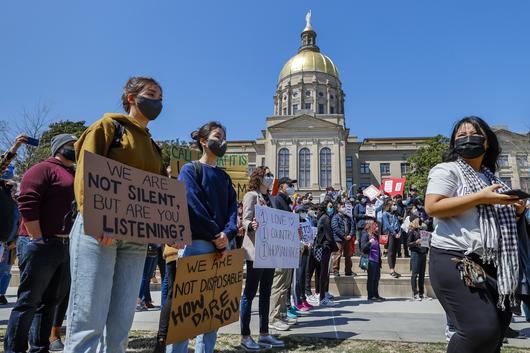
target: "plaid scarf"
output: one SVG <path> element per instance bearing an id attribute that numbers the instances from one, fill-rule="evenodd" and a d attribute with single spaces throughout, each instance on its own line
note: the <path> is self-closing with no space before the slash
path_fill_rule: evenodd
<path id="1" fill-rule="evenodd" d="M 514 207 L 509 205 L 488 205 L 482 204 L 477 206 L 479 214 L 480 231 L 484 250 L 482 257 L 483 263 L 493 263 L 497 269 L 497 287 L 499 295 L 498 307 L 503 310 L 506 308 L 504 304 L 506 297 L 510 297 L 510 305 L 515 305 L 515 292 L 518 285 L 519 274 L 518 251 L 518 240 L 516 218 Z M 459 158 L 456 162 L 464 177 L 465 183 L 470 193 L 476 193 L 489 186 L 479 177 L 477 173 L 467 162 Z M 497 189 L 497 192 L 503 192 L 511 189 L 498 178 L 486 167 L 482 167 L 481 171 L 489 180 L 493 184 L 501 184 L 503 188 Z"/>

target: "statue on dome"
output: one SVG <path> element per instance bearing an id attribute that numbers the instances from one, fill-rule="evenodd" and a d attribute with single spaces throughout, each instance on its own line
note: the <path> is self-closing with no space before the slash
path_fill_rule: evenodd
<path id="1" fill-rule="evenodd" d="M 307 30 L 311 30 L 312 29 L 311 22 L 312 11 L 310 9 L 306 15 L 306 27 L 305 29 Z"/>

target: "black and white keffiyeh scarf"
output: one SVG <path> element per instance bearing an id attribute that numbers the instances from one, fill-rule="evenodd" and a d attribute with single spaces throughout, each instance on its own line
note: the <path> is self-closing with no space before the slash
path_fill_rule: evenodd
<path id="1" fill-rule="evenodd" d="M 484 251 L 482 257 L 483 263 L 493 263 L 497 269 L 497 285 L 499 296 L 498 307 L 504 311 L 505 307 L 504 303 L 507 296 L 510 300 L 510 304 L 515 306 L 515 292 L 518 285 L 519 273 L 518 250 L 518 240 L 516 218 L 515 210 L 513 206 L 507 205 L 478 205 L 480 229 Z M 466 185 L 470 193 L 476 193 L 489 186 L 478 176 L 476 171 L 463 159 L 458 159 L 456 162 L 464 177 Z M 482 167 L 481 172 L 490 180 L 491 184 L 499 184 L 503 186 L 496 191 L 503 192 L 511 189 L 492 173 L 488 168 Z"/>

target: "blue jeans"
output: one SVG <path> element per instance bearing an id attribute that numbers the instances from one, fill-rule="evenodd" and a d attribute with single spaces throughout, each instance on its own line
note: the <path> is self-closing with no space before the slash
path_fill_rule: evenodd
<path id="1" fill-rule="evenodd" d="M 19 272 L 22 273 L 23 271 L 23 261 L 25 253 L 26 255 L 26 250 L 30 240 L 28 236 L 20 236 L 17 238 L 16 245 L 16 255 L 18 259 Z"/>
<path id="2" fill-rule="evenodd" d="M 158 257 L 152 257 L 148 256 L 145 260 L 142 280 L 141 284 L 139 297 L 142 303 L 143 304 L 152 303 L 152 300 L 150 290 L 150 282 L 156 269 Z"/>
<path id="3" fill-rule="evenodd" d="M 108 246 L 103 246 L 93 237 L 85 234 L 83 219 L 79 214 L 70 233 L 70 246 L 72 278 L 68 312 L 65 353 L 93 353 L 97 352 L 122 353 L 126 352 L 129 331 L 132 325 L 146 254 L 147 245 L 127 242 L 119 240 Z"/>
<path id="4" fill-rule="evenodd" d="M 166 263 L 166 267 L 165 274 L 162 280 L 161 291 L 161 307 L 163 307 L 167 299 L 168 294 L 169 290 L 168 279 L 168 266 Z"/>
<path id="5" fill-rule="evenodd" d="M 418 294 L 423 298 L 424 292 L 424 281 L 426 268 L 427 254 L 425 253 L 420 253 L 416 251 L 410 251 L 411 259 L 411 266 L 412 270 L 411 281 L 411 285 L 414 296 Z"/>
<path id="6" fill-rule="evenodd" d="M 8 249 L 5 245 L 0 243 L 0 254 L 2 254 L 0 264 L 0 295 L 5 295 L 11 279 L 11 267 L 12 269 L 11 260 L 11 253 L 12 251 Z"/>
<path id="7" fill-rule="evenodd" d="M 197 336 L 196 338 L 195 353 L 213 353 L 217 337 L 217 329 Z M 203 240 L 193 240 L 191 245 L 187 246 L 184 250 L 183 257 L 199 255 L 216 252 L 215 247 L 212 242 Z M 186 340 L 167 346 L 166 353 L 187 353 L 189 341 L 187 338 Z"/>
<path id="8" fill-rule="evenodd" d="M 250 325 L 252 306 L 252 302 L 256 295 L 259 286 L 260 291 L 259 302 L 260 334 L 269 334 L 269 318 L 270 298 L 275 269 L 271 269 L 253 268 L 253 261 L 246 261 L 247 266 L 246 271 L 246 279 L 244 291 L 241 299 L 240 312 L 241 336 L 251 336 Z"/>
<path id="9" fill-rule="evenodd" d="M 17 301 L 11 312 L 8 324 L 4 346 L 6 353 L 27 352 L 29 338 L 31 346 L 31 352 L 48 352 L 49 344 L 49 336 L 51 331 L 55 306 L 59 303 L 66 293 L 70 279 L 69 272 L 69 258 L 68 245 L 54 239 L 46 239 L 44 243 L 28 242 L 21 266 L 22 270 L 20 278 L 20 284 L 18 290 Z"/>

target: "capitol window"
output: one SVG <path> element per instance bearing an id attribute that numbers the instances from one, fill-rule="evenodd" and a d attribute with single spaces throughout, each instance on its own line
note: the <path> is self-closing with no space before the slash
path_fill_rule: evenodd
<path id="1" fill-rule="evenodd" d="M 293 97 L 297 97 L 298 96 L 298 92 L 296 91 L 293 92 Z"/>
<path id="2" fill-rule="evenodd" d="M 360 166 L 360 173 L 363 174 L 370 174 L 370 172 L 369 163 L 361 163 Z"/>
<path id="3" fill-rule="evenodd" d="M 298 112 L 298 104 L 294 104 L 293 107 L 293 112 L 294 114 L 297 110 Z"/>
<path id="4" fill-rule="evenodd" d="M 330 148 L 326 147 L 321 149 L 320 154 L 320 184 L 321 188 L 325 188 L 331 186 L 332 182 L 331 181 L 331 152 Z"/>
<path id="5" fill-rule="evenodd" d="M 307 110 L 311 110 L 311 103 L 305 103 L 305 107 L 303 107 Z"/>
<path id="6" fill-rule="evenodd" d="M 311 91 L 307 90 L 306 92 L 305 90 L 305 95 L 307 96 L 311 96 Z"/>
<path id="7" fill-rule="evenodd" d="M 334 114 L 335 112 L 335 111 L 334 107 L 330 107 L 330 114 Z"/>
<path id="8" fill-rule="evenodd" d="M 380 166 L 380 174 L 386 176 L 391 174 L 390 169 L 390 163 L 381 163 Z"/>
<path id="9" fill-rule="evenodd" d="M 289 177 L 289 151 L 287 148 L 283 148 L 279 150 L 278 155 L 278 178 L 287 177 Z"/>
<path id="10" fill-rule="evenodd" d="M 310 187 L 310 152 L 308 148 L 302 148 L 299 152 L 299 168 L 298 185 L 302 188 L 306 188 Z"/>
<path id="11" fill-rule="evenodd" d="M 320 97 L 323 97 L 324 96 L 323 92 L 320 92 L 318 93 Z"/>
<path id="12" fill-rule="evenodd" d="M 318 107 L 318 114 L 325 114 L 324 108 L 324 104 L 319 104 Z"/>

